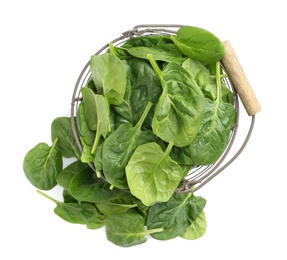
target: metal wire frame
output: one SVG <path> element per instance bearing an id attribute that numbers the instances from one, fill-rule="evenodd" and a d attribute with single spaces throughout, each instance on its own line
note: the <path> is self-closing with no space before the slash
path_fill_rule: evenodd
<path id="1" fill-rule="evenodd" d="M 228 143 L 221 157 L 213 165 L 195 167 L 190 170 L 182 184 L 176 191 L 177 193 L 190 192 L 196 192 L 229 166 L 233 162 L 235 161 L 245 148 L 249 140 L 253 130 L 255 122 L 255 115 L 252 115 L 249 130 L 243 143 L 234 156 L 222 165 L 222 164 L 226 159 L 233 145 L 238 130 L 239 122 L 239 100 L 238 95 L 231 81 L 227 78 L 223 78 L 224 82 L 232 91 L 234 95 L 234 105 L 237 113 L 236 117 L 236 121 L 230 135 Z M 184 25 L 172 24 L 146 24 L 144 25 L 136 25 L 133 29 L 123 32 L 121 36 L 111 41 L 113 44 L 120 45 L 130 38 L 144 35 L 157 34 L 176 34 L 177 30 Z M 79 103 L 81 102 L 80 89 L 85 86 L 87 82 L 91 77 L 91 73 L 89 68 L 90 62 L 88 61 L 79 75 L 74 88 L 72 97 L 71 108 L 71 121 L 73 134 L 78 147 L 81 152 L 83 148 L 79 139 L 79 135 L 76 120 L 76 115 Z M 98 55 L 106 51 L 109 47 L 109 42 L 96 52 L 95 55 Z M 90 162 L 90 167 L 96 171 L 95 166 Z M 226 73 L 225 67 L 221 64 L 223 72 Z M 104 173 L 100 176 L 104 179 Z"/>

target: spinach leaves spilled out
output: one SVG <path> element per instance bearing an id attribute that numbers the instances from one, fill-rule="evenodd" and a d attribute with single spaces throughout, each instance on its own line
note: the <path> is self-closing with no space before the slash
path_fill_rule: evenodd
<path id="1" fill-rule="evenodd" d="M 23 170 L 30 183 L 36 187 L 38 192 L 56 204 L 54 211 L 59 217 L 71 223 L 84 225 L 91 230 L 106 226 L 106 238 L 117 246 L 126 247 L 134 246 L 146 242 L 148 235 L 155 239 L 164 240 L 180 237 L 184 239 L 193 240 L 202 236 L 206 231 L 205 199 L 192 193 L 177 193 L 178 188 L 191 168 L 215 163 L 225 150 L 237 114 L 234 108 L 233 94 L 222 80 L 224 76 L 219 63 L 224 54 L 223 44 L 215 35 L 203 29 L 184 25 L 175 35 L 146 35 L 130 38 L 117 47 L 111 43 L 105 53 L 91 56 L 90 65 L 91 76 L 80 92 L 83 101 L 79 104 L 75 121 L 82 149 L 78 149 L 72 131 L 72 122 L 70 117 L 58 117 L 51 123 L 51 144 L 39 143 L 26 154 L 23 164 Z M 52 189 L 57 185 L 63 188 L 63 201 L 55 200 L 42 191 Z M 65 158 L 74 158 L 73 162 L 63 167 Z"/>

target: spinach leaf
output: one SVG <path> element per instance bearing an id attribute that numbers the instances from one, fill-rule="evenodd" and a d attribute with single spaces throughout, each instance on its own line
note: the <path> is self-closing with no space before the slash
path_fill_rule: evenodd
<path id="1" fill-rule="evenodd" d="M 170 43 L 173 43 L 169 36 L 159 35 L 147 35 L 143 36 L 140 36 L 132 38 L 126 41 L 122 46 L 122 48 L 126 48 L 124 49 L 131 48 L 141 46 L 147 47 L 151 47 L 155 46 L 162 45 Z"/>
<path id="2" fill-rule="evenodd" d="M 79 160 L 77 160 L 66 167 L 57 175 L 56 180 L 59 185 L 66 189 L 69 189 L 69 185 L 72 178 L 75 175 L 79 172 L 86 171 L 90 171 L 90 168 L 88 164 L 86 164 Z"/>
<path id="3" fill-rule="evenodd" d="M 146 242 L 148 240 L 145 236 L 154 232 L 159 232 L 163 230 L 160 228 L 152 230 L 145 230 L 144 225 L 144 220 L 142 216 L 138 213 L 134 212 L 127 212 L 119 214 L 108 215 L 106 219 L 106 235 L 108 240 L 113 243 L 119 246 L 124 247 L 129 247 L 141 244 Z"/>
<path id="4" fill-rule="evenodd" d="M 137 204 L 131 204 L 131 202 L 130 201 L 126 201 L 122 199 L 117 199 L 115 200 L 109 201 L 96 204 L 97 208 L 104 214 L 106 215 L 117 214 L 123 213 L 129 210 L 129 209 L 137 207 Z"/>
<path id="5" fill-rule="evenodd" d="M 215 35 L 208 31 L 204 29 L 196 27 L 190 26 L 182 26 L 177 32 L 176 36 L 171 36 L 171 38 L 175 44 L 182 53 L 188 57 L 208 63 L 218 62 L 224 55 L 224 45 Z"/>
<path id="6" fill-rule="evenodd" d="M 106 182 L 106 181 L 102 179 L 97 177 L 95 172 L 91 169 L 88 171 L 81 171 L 74 175 L 70 182 L 69 189 L 73 197 L 79 201 L 84 201 L 94 203 L 99 203 L 115 198 L 125 192 L 116 188 L 110 189 L 110 184 Z"/>
<path id="7" fill-rule="evenodd" d="M 43 190 L 49 190 L 56 186 L 57 182 L 56 183 L 56 178 L 59 173 L 62 169 L 63 165 L 61 151 L 57 150 L 56 146 L 58 139 L 56 138 L 53 143 L 51 147 L 45 143 L 40 143 L 28 151 L 24 159 L 23 165 L 23 169 L 26 176 L 29 181 L 33 185 L 37 188 Z"/>
<path id="8" fill-rule="evenodd" d="M 116 187 L 124 189 L 128 189 L 129 187 L 127 183 L 125 169 L 126 165 L 135 149 L 140 145 L 145 143 L 150 142 L 155 140 L 154 136 L 151 131 L 141 131 L 142 125 L 152 105 L 150 101 L 145 110 L 137 124 L 133 127 L 130 123 L 125 123 L 121 125 L 113 132 L 109 135 L 105 141 L 103 146 L 102 159 L 102 163 L 104 175 L 108 182 Z"/>
<path id="9" fill-rule="evenodd" d="M 95 152 L 101 136 L 105 138 L 111 130 L 110 125 L 110 118 L 109 107 L 106 100 L 104 96 L 95 93 L 88 88 L 81 88 L 81 92 L 83 96 L 84 111 L 86 116 L 88 125 L 91 130 L 96 130 L 96 134 L 95 139 L 91 148 L 91 154 L 95 154 Z M 91 118 L 89 116 L 92 114 Z"/>
<path id="10" fill-rule="evenodd" d="M 86 106 L 90 106 L 85 98 L 85 101 L 81 102 L 78 107 L 76 121 L 77 119 L 77 125 L 79 130 L 79 134 L 80 136 L 87 145 L 92 146 L 95 139 L 95 131 L 92 131 L 93 127 L 93 125 L 90 129 L 86 121 L 89 121 L 92 125 L 95 121 L 95 125 L 97 123 L 97 115 L 94 110 L 89 107 L 89 109 L 85 110 L 84 107 L 84 103 L 86 103 Z M 96 125 L 93 129 L 96 130 Z M 87 98 L 92 97 L 93 97 L 93 95 L 92 95 Z M 94 118 L 91 120 L 89 119 Z"/>
<path id="11" fill-rule="evenodd" d="M 204 109 L 204 97 L 202 92 L 194 80 L 190 79 L 190 74 L 178 64 L 170 62 L 162 72 L 151 55 L 147 55 L 159 79 L 163 89 L 163 91 L 156 106 L 152 126 L 153 132 L 161 139 L 168 143 L 172 140 L 175 146 L 181 147 L 189 145 L 192 142 L 199 130 Z"/>
<path id="12" fill-rule="evenodd" d="M 72 131 L 71 122 L 71 118 L 69 117 L 57 117 L 59 118 L 54 119 L 51 125 L 51 134 L 52 140 L 58 139 L 58 141 L 56 145 L 57 149 L 61 152 L 62 156 L 66 158 L 70 158 L 74 157 L 80 160 L 81 154 L 75 141 L 75 139 Z"/>
<path id="13" fill-rule="evenodd" d="M 153 204 L 150 209 L 147 221 L 147 228 L 150 229 L 159 228 L 163 228 L 163 231 L 158 233 L 152 234 L 151 235 L 153 238 L 161 240 L 166 240 L 171 239 L 183 235 L 192 222 L 199 216 L 206 204 L 206 200 L 200 197 L 196 197 L 191 193 L 182 193 L 180 194 L 174 193 L 170 200 L 166 202 Z"/>
<path id="14" fill-rule="evenodd" d="M 105 54 L 95 55 L 91 56 L 90 62 L 90 66 L 92 77 L 97 89 L 99 94 L 103 94 L 106 98 L 109 104 L 120 104 L 123 102 L 123 98 L 125 93 L 126 81 L 126 76 L 125 67 L 122 61 L 116 56 L 109 53 L 103 53 Z"/>
<path id="15" fill-rule="evenodd" d="M 217 66 L 217 96 L 215 101 L 212 101 L 206 98 L 205 110 L 204 115 L 200 129 L 198 134 L 190 145 L 189 144 L 191 158 L 195 164 L 204 165 L 208 165 L 213 163 L 217 161 L 222 154 L 227 144 L 231 131 L 231 130 L 234 125 L 236 117 L 236 110 L 232 104 L 223 102 L 221 88 L 222 86 L 220 78 L 220 65 L 218 61 Z"/>
<path id="16" fill-rule="evenodd" d="M 160 85 L 157 77 L 154 71 L 149 64 L 145 61 L 138 59 L 134 59 L 127 61 L 126 67 L 127 77 L 127 84 L 123 104 L 113 106 L 115 112 L 127 121 L 134 125 L 138 122 L 144 111 L 149 101 L 156 104 L 161 93 L 162 89 Z M 154 107 L 152 107 L 146 119 L 143 124 L 146 128 L 150 128 L 154 112 Z"/>
<path id="17" fill-rule="evenodd" d="M 126 173 L 128 185 L 132 194 L 136 197 L 141 200 L 144 205 L 149 206 L 157 202 L 163 202 L 168 201 L 173 194 L 179 183 L 183 179 L 183 174 L 180 166 L 168 156 L 172 148 L 173 142 L 170 143 L 165 152 L 163 152 L 160 146 L 156 143 L 152 142 L 153 143 L 147 143 L 140 146 L 134 151 L 126 167 Z"/>
<path id="18" fill-rule="evenodd" d="M 56 200 L 52 198 L 46 194 L 38 190 L 37 192 L 52 201 L 57 205 L 54 210 L 55 214 L 57 215 L 66 221 L 71 223 L 74 224 L 94 225 L 95 221 L 103 223 L 102 224 L 103 227 L 104 223 L 102 215 L 96 207 L 91 204 L 85 203 L 81 204 L 75 203 L 64 203 Z"/>
<path id="19" fill-rule="evenodd" d="M 189 240 L 194 240 L 199 238 L 203 236 L 205 232 L 207 227 L 205 214 L 204 211 L 202 211 L 197 218 L 193 221 L 192 222 L 183 235 L 180 236 L 183 238 Z"/>
<path id="20" fill-rule="evenodd" d="M 178 50 L 174 44 L 164 44 L 166 45 L 161 45 L 150 47 L 141 46 L 137 47 L 134 47 L 126 49 L 129 54 L 135 57 L 142 59 L 149 59 L 146 57 L 150 54 L 153 55 L 154 59 L 157 60 L 168 62 L 182 63 L 186 58 L 182 58 L 182 53 L 178 51 Z"/>
<path id="21" fill-rule="evenodd" d="M 216 98 L 216 85 L 208 69 L 200 62 L 196 60 L 189 58 L 183 62 L 182 67 L 186 69 L 191 76 L 196 82 L 197 84 L 201 89 L 205 97 L 207 97 L 213 100 Z"/>

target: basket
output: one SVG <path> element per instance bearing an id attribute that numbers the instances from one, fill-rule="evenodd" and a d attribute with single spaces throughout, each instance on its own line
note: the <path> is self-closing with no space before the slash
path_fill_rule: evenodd
<path id="1" fill-rule="evenodd" d="M 189 171 L 181 185 L 176 191 L 177 193 L 192 192 L 196 192 L 230 165 L 241 153 L 243 151 L 249 140 L 255 123 L 255 114 L 261 110 L 260 106 L 252 89 L 232 48 L 230 46 L 229 53 L 233 59 L 230 63 L 229 59 L 224 57 L 221 62 L 222 69 L 229 77 L 223 79 L 225 84 L 234 93 L 234 106 L 237 113 L 236 117 L 236 121 L 230 135 L 228 143 L 222 155 L 214 164 L 206 166 L 194 167 Z M 117 46 L 120 46 L 127 40 L 133 37 L 155 34 L 164 35 L 175 35 L 178 29 L 184 25 L 165 25 L 161 24 L 157 25 L 150 25 L 136 25 L 133 29 L 126 31 L 119 37 L 110 42 Z M 77 145 L 81 152 L 83 148 L 80 140 L 75 118 L 77 113 L 78 106 L 82 100 L 80 92 L 81 88 L 84 87 L 92 75 L 89 68 L 90 63 L 88 62 L 82 70 L 77 80 L 72 94 L 71 113 L 71 121 L 73 134 Z M 241 146 L 227 162 L 227 156 L 230 152 L 235 140 L 239 124 L 239 114 L 240 104 L 239 97 L 251 119 L 249 130 Z M 109 48 L 109 44 L 106 44 L 94 54 L 98 55 L 105 52 Z M 91 163 L 88 164 L 96 171 L 95 166 Z M 104 174 L 101 177 L 105 179 Z"/>

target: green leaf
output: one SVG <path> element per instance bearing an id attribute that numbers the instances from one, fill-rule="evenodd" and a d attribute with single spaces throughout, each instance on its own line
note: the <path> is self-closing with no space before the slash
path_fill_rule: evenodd
<path id="1" fill-rule="evenodd" d="M 174 141 L 174 145 L 180 147 L 187 146 L 193 141 L 199 130 L 204 109 L 204 97 L 202 92 L 194 80 L 191 80 L 190 75 L 187 71 L 178 64 L 174 63 L 169 63 L 163 71 L 161 71 L 156 62 L 150 54 L 149 59 L 162 85 L 163 91 L 156 106 L 152 126 L 153 132 L 160 138 L 166 142 Z"/>
<path id="2" fill-rule="evenodd" d="M 189 240 L 194 240 L 199 238 L 203 236 L 205 233 L 207 226 L 206 219 L 204 211 L 202 211 L 198 217 L 193 221 L 192 222 L 183 235 L 180 236 L 183 238 Z"/>
<path id="3" fill-rule="evenodd" d="M 84 171 L 90 171 L 90 166 L 87 164 L 86 164 L 79 160 L 77 160 L 69 165 L 65 168 L 57 175 L 56 180 L 59 185 L 66 189 L 69 189 L 70 182 L 73 176 L 80 172 Z"/>
<path id="4" fill-rule="evenodd" d="M 57 150 L 56 146 L 58 139 L 56 138 L 53 143 L 51 147 L 45 143 L 40 143 L 30 150 L 29 150 L 24 159 L 23 165 L 23 169 L 26 176 L 29 181 L 33 185 L 37 188 L 43 190 L 49 190 L 56 186 L 57 183 L 56 180 L 57 175 L 61 172 L 63 165 L 61 151 Z"/>
<path id="5" fill-rule="evenodd" d="M 147 221 L 147 225 L 148 229 L 163 228 L 163 232 L 156 233 L 151 235 L 153 238 L 161 240 L 166 240 L 174 238 L 183 235 L 189 226 L 191 222 L 195 220 L 199 216 L 206 204 L 206 200 L 200 197 L 196 197 L 191 193 L 185 193 L 179 194 L 175 193 L 168 202 L 161 203 L 157 203 L 150 207 L 148 218 Z"/>
<path id="6" fill-rule="evenodd" d="M 145 36 L 140 36 L 131 38 L 126 41 L 121 47 L 126 49 L 129 48 L 137 47 L 141 46 L 148 47 L 158 46 L 170 43 L 172 43 L 172 41 L 169 36 L 159 35 L 143 35 Z"/>
<path id="7" fill-rule="evenodd" d="M 160 85 L 157 77 L 154 71 L 150 65 L 145 61 L 138 59 L 133 59 L 126 62 L 127 83 L 125 95 L 122 104 L 113 106 L 116 113 L 124 118 L 128 122 L 134 125 L 139 121 L 149 101 L 156 104 L 161 93 L 162 89 Z M 153 106 L 148 114 L 146 119 L 143 124 L 144 127 L 149 128 L 151 124 L 154 112 L 155 106 Z"/>
<path id="8" fill-rule="evenodd" d="M 103 94 L 107 100 L 109 105 L 112 104 L 120 104 L 123 102 L 123 98 L 125 93 L 126 83 L 126 76 L 125 67 L 122 61 L 116 56 L 109 53 L 103 53 L 105 54 L 95 55 L 91 56 L 90 62 L 90 66 L 92 77 L 97 89 L 99 94 Z"/>
<path id="9" fill-rule="evenodd" d="M 213 163 L 217 161 L 220 157 L 224 151 L 228 142 L 230 135 L 236 119 L 236 111 L 233 105 L 229 103 L 225 103 L 222 99 L 222 93 L 221 89 L 222 85 L 220 79 L 220 65 L 218 61 L 217 66 L 217 96 L 215 101 L 209 100 L 211 99 L 206 99 L 204 116 L 203 117 L 200 129 L 197 135 L 193 141 L 189 146 L 191 158 L 195 164 L 204 165 L 208 165 Z"/>
<path id="10" fill-rule="evenodd" d="M 215 100 L 216 98 L 216 85 L 209 71 L 206 67 L 202 65 L 202 63 L 196 60 L 189 58 L 183 62 L 182 67 L 185 68 L 203 92 L 204 96 L 210 98 L 211 100 Z"/>
<path id="11" fill-rule="evenodd" d="M 177 32 L 176 36 L 171 37 L 173 41 L 178 48 L 182 53 L 188 57 L 205 62 L 206 63 L 211 63 L 219 61 L 224 55 L 224 51 L 225 51 L 223 43 L 212 33 L 204 29 L 196 27 L 190 26 L 182 26 Z"/>
<path id="12" fill-rule="evenodd" d="M 157 202 L 163 202 L 168 201 L 173 194 L 179 183 L 183 179 L 183 174 L 180 166 L 168 156 L 172 147 L 172 142 L 168 147 L 164 153 L 158 143 L 146 143 L 137 148 L 132 155 L 126 167 L 126 174 L 129 188 L 132 194 L 139 199 L 147 206 L 149 206 Z"/>
<path id="13" fill-rule="evenodd" d="M 186 59 L 182 57 L 182 53 L 179 52 L 174 44 L 164 44 L 166 45 L 162 45 L 150 47 L 141 46 L 137 47 L 134 47 L 126 49 L 129 54 L 135 57 L 142 59 L 149 59 L 146 57 L 150 54 L 153 55 L 154 59 L 157 60 L 168 62 L 172 62 L 181 63 Z"/>
<path id="14" fill-rule="evenodd" d="M 75 224 L 83 224 L 89 226 L 94 226 L 97 221 L 98 224 L 101 220 L 102 226 L 104 223 L 103 218 L 101 213 L 99 211 L 94 205 L 86 203 L 81 204 L 70 202 L 72 203 L 65 203 L 58 201 L 54 199 L 42 192 L 38 190 L 37 192 L 52 201 L 57 205 L 54 209 L 55 214 L 62 218 L 64 220 L 70 223 Z"/>
<path id="15" fill-rule="evenodd" d="M 97 177 L 95 172 L 91 169 L 89 172 L 84 171 L 78 172 L 71 180 L 69 187 L 69 189 L 73 197 L 79 201 L 83 201 L 95 203 L 100 203 L 110 199 L 115 198 L 124 192 L 116 188 L 110 189 L 110 184 L 103 180 Z"/>
<path id="16" fill-rule="evenodd" d="M 76 118 L 77 122 L 77 126 L 79 130 L 79 135 L 87 145 L 92 146 L 94 142 L 96 133 L 94 132 L 96 131 L 89 130 L 93 128 L 93 126 L 90 128 L 89 127 L 87 123 L 88 120 L 90 124 L 91 123 L 95 122 L 95 125 L 98 123 L 97 122 L 97 114 L 95 110 L 90 107 L 89 108 L 85 110 L 84 107 L 84 102 L 88 107 L 89 105 L 87 101 L 85 97 L 85 100 L 80 103 L 77 112 L 77 116 Z M 93 95 L 88 95 L 89 97 L 87 98 L 93 97 Z M 94 130 L 96 130 L 96 126 L 94 126 Z M 93 99 L 92 102 L 94 101 Z"/>
<path id="17" fill-rule="evenodd" d="M 58 139 L 58 141 L 56 145 L 57 149 L 61 152 L 62 156 L 66 158 L 70 158 L 74 157 L 78 159 L 80 159 L 81 155 L 73 134 L 71 123 L 71 118 L 69 117 L 59 117 L 55 119 L 54 119 L 51 125 L 51 136 L 52 140 Z"/>
<path id="18" fill-rule="evenodd" d="M 141 128 L 144 121 L 152 105 L 150 102 L 149 102 L 142 116 L 138 122 L 134 127 L 129 123 L 125 123 L 119 126 L 114 132 L 109 135 L 105 141 L 103 146 L 102 159 L 102 163 L 104 175 L 108 182 L 116 187 L 124 189 L 129 189 L 126 178 L 125 168 L 132 154 L 136 148 L 140 145 L 144 143 L 150 142 L 155 140 L 154 135 L 149 131 L 142 131 Z"/>
<path id="19" fill-rule="evenodd" d="M 154 232 L 159 232 L 163 229 L 147 230 L 144 229 L 144 220 L 142 216 L 138 213 L 132 212 L 127 212 L 119 214 L 108 215 L 106 219 L 106 235 L 108 240 L 113 243 L 119 246 L 124 247 L 129 247 L 141 244 L 146 242 L 148 240 L 145 236 Z"/>

